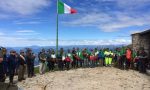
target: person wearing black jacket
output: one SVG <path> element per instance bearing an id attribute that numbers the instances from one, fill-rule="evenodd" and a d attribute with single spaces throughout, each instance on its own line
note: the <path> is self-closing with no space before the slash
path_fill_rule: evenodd
<path id="1" fill-rule="evenodd" d="M 21 50 L 20 53 L 19 58 L 18 56 L 19 66 L 18 78 L 18 82 L 19 81 L 25 80 L 24 75 L 26 68 L 26 63 L 24 51 Z"/>
<path id="2" fill-rule="evenodd" d="M 30 78 L 34 76 L 34 62 L 35 58 L 34 54 L 33 54 L 31 49 L 28 49 L 26 53 L 26 59 L 27 65 L 28 77 Z"/>
<path id="3" fill-rule="evenodd" d="M 139 53 L 138 67 L 140 73 L 146 73 L 146 64 L 147 58 L 147 54 L 144 49 L 145 48 L 141 47 Z"/>
<path id="4" fill-rule="evenodd" d="M 15 55 L 16 53 L 13 49 L 12 51 L 11 49 L 10 54 L 8 58 L 8 68 L 9 76 L 10 84 L 13 84 L 13 80 L 15 72 L 16 62 L 16 56 Z"/>
<path id="5" fill-rule="evenodd" d="M 0 49 L 0 82 L 4 82 L 5 80 L 5 75 L 3 65 L 3 56 L 1 48 Z"/>
<path id="6" fill-rule="evenodd" d="M 76 56 L 77 56 L 75 48 L 73 48 L 72 53 L 73 57 L 72 68 L 76 68 L 77 66 L 77 60 Z"/>

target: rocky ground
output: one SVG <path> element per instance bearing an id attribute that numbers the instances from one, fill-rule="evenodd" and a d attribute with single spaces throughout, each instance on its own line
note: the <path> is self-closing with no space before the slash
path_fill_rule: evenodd
<path id="1" fill-rule="evenodd" d="M 144 74 L 142 74 L 136 71 L 131 70 L 127 71 L 125 69 L 125 71 L 111 67 L 99 67 L 95 68 L 79 69 L 67 71 L 62 71 L 50 72 L 43 75 L 37 75 L 36 77 L 32 78 L 27 78 L 26 80 L 19 83 L 16 84 L 21 88 L 23 88 L 20 90 L 150 90 L 150 76 L 148 76 Z"/>

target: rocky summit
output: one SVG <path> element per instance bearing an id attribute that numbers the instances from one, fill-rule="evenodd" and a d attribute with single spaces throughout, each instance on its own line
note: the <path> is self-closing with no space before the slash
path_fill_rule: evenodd
<path id="1" fill-rule="evenodd" d="M 76 69 L 68 71 L 62 71 L 50 72 L 43 75 L 37 75 L 36 77 L 32 78 L 27 78 L 25 81 L 17 83 L 17 84 L 20 89 L 21 90 L 150 90 L 150 76 L 145 75 L 133 70 L 128 70 L 130 71 L 123 70 L 125 71 L 116 68 L 110 67 L 112 68 L 106 67 L 96 67 L 98 68 L 94 68 Z"/>

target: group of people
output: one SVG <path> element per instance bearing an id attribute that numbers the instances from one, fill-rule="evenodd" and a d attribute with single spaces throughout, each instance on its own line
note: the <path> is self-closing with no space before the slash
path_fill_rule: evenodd
<path id="1" fill-rule="evenodd" d="M 0 82 L 5 82 L 6 77 L 8 76 L 9 78 L 10 84 L 13 84 L 13 80 L 15 75 L 18 75 L 18 81 L 26 80 L 25 79 L 24 75 L 27 68 L 28 73 L 28 77 L 30 77 L 34 76 L 34 65 L 35 55 L 33 54 L 31 49 L 26 49 L 26 53 L 24 50 L 20 50 L 20 51 L 19 55 L 15 50 L 10 50 L 9 54 L 7 54 L 7 50 L 6 48 L 2 48 L 1 46 L 0 51 Z"/>
<path id="2" fill-rule="evenodd" d="M 123 47 L 121 48 L 117 48 L 113 50 L 108 49 L 110 48 L 101 49 L 95 48 L 96 49 L 91 49 L 83 48 L 85 49 L 73 48 L 72 50 L 68 49 L 66 52 L 62 47 L 56 55 L 55 51 L 53 49 L 49 49 L 47 52 L 43 49 L 39 54 L 40 65 L 40 69 L 39 70 L 40 74 L 44 74 L 46 66 L 48 67 L 49 71 L 54 70 L 57 65 L 59 70 L 63 70 L 67 69 L 68 70 L 71 68 L 84 68 L 89 67 L 93 68 L 99 66 L 104 66 L 109 67 L 113 66 L 117 67 L 121 69 L 127 70 L 132 69 L 139 70 L 139 72 L 144 73 L 146 72 L 146 67 L 147 69 L 150 64 L 150 62 L 148 59 L 148 55 L 142 47 L 138 50 L 132 50 L 128 47 Z"/>
<path id="3" fill-rule="evenodd" d="M 144 48 L 140 48 L 139 50 L 132 50 L 128 47 L 123 47 L 121 48 L 117 48 L 113 50 L 108 49 L 110 48 L 100 49 L 96 48 L 92 49 L 83 48 L 83 49 L 76 48 L 65 50 L 62 48 L 57 52 L 56 53 L 54 49 L 47 49 L 49 50 L 42 49 L 41 52 L 38 53 L 39 65 L 39 72 L 41 75 L 45 73 L 46 72 L 46 68 L 48 68 L 49 71 L 53 71 L 57 68 L 62 71 L 62 70 L 66 70 L 80 68 L 92 68 L 100 66 L 112 67 L 113 66 L 118 68 L 127 70 L 129 69 L 133 69 L 137 70 L 142 73 L 145 73 L 146 71 L 147 66 L 150 65 L 150 63 L 147 57 L 147 53 L 144 50 Z M 24 75 L 24 74 L 27 69 L 28 77 L 30 78 L 35 76 L 34 69 L 34 63 L 36 56 L 31 49 L 27 48 L 24 52 L 24 50 L 20 50 L 20 54 L 17 54 L 16 51 L 12 50 L 11 50 L 9 55 L 7 55 L 7 50 L 4 48 L 0 48 L 0 82 L 4 82 L 7 74 L 9 77 L 10 83 L 13 84 L 13 78 L 15 74 L 18 74 L 18 81 L 20 81 L 25 80 Z"/>

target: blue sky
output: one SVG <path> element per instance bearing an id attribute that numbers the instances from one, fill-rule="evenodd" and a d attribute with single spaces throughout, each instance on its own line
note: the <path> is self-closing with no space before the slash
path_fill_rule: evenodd
<path id="1" fill-rule="evenodd" d="M 150 0 L 61 0 L 70 6 L 76 9 L 78 13 L 76 14 L 67 14 L 59 15 L 59 45 L 95 45 L 126 44 L 131 44 L 131 34 L 136 32 L 140 32 L 146 30 L 150 28 Z M 0 46 L 13 46 L 11 47 L 20 46 L 30 46 L 34 45 L 45 46 L 54 46 L 56 42 L 55 43 L 56 35 L 56 0 L 0 0 Z"/>

